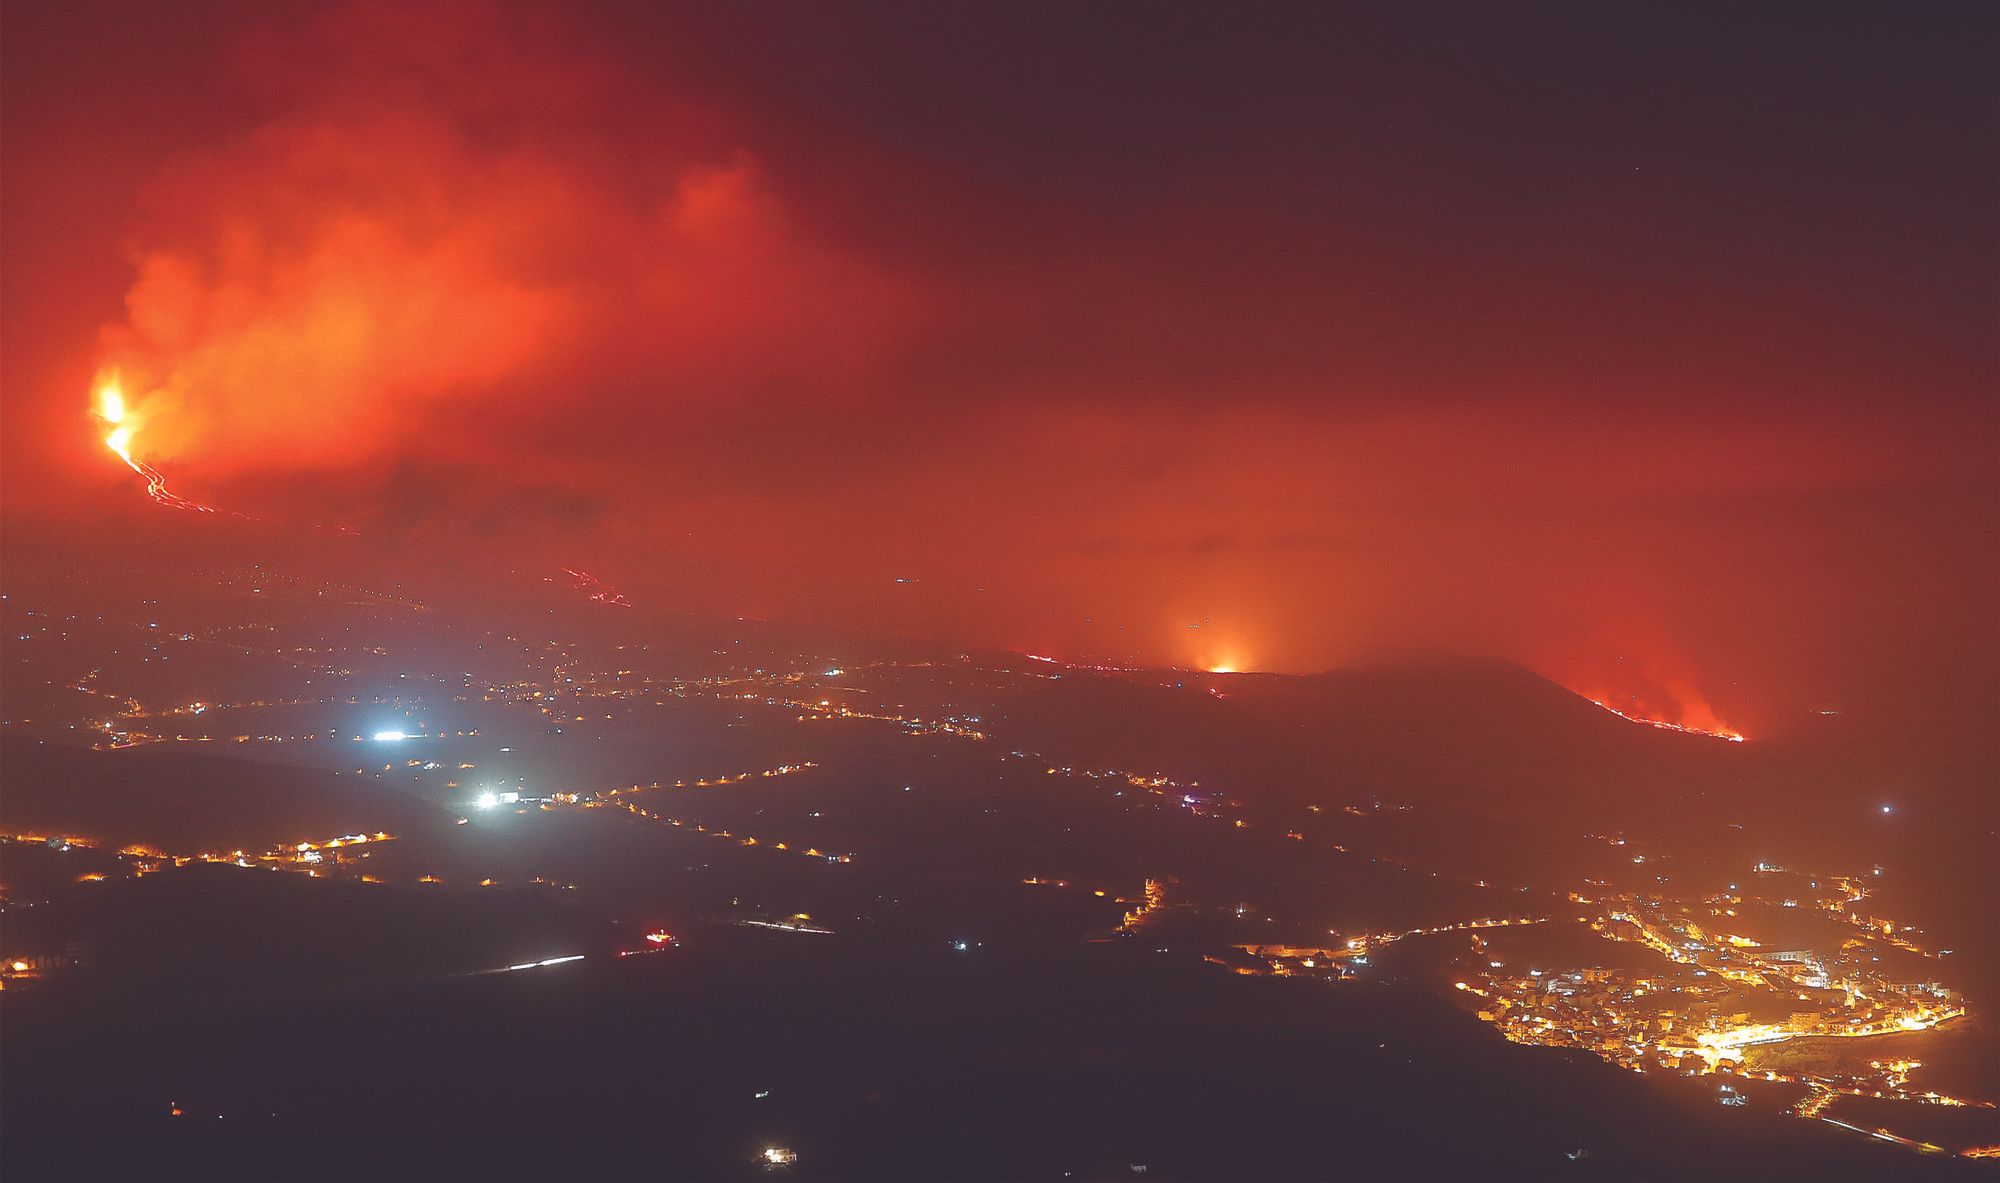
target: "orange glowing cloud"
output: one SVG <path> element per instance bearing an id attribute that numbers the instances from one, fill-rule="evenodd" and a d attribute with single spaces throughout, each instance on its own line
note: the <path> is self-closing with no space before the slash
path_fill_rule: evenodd
<path id="1" fill-rule="evenodd" d="M 1909 655 L 1936 654 L 1940 685 L 1969 682 L 1950 654 L 1992 652 L 1993 410 L 1978 219 L 1911 206 L 1938 233 L 1914 242 L 1847 171 L 1899 176 L 1880 153 L 1827 154 L 1774 127 L 1750 188 L 1696 135 L 1678 169 L 1630 168 L 1626 109 L 1516 109 L 1469 145 L 1461 105 L 1397 55 L 1376 55 L 1321 97 L 1322 54 L 1194 87 L 1177 52 L 1118 78 L 1032 17 L 1017 43 L 930 21 L 880 37 L 882 14 L 832 6 L 777 23 L 738 7 L 506 5 L 439 1 L 274 7 L 178 46 L 180 15 L 151 13 L 99 47 L 80 26 L 68 55 L 16 40 L 21 67 L 61 83 L 10 138 L 11 190 L 40 200 L 11 222 L 6 483 L 18 503 L 72 513 L 62 491 L 81 463 L 132 495 L 120 452 L 154 492 L 256 517 L 454 541 L 456 531 L 600 573 L 644 603 L 913 632 L 1108 663 L 1301 672 L 1435 650 L 1506 655 L 1633 716 L 1774 738 L 1785 707 L 1857 704 L 1922 680 Z M 90 405 L 92 367 L 121 377 L 121 415 Z M 1037 93 L 1023 96 L 1008 44 L 1038 58 Z M 177 117 L 135 118 L 147 94 L 183 97 Z M 1898 190 L 1964 198 L 1957 173 Z M 125 308 L 95 344 L 82 337 L 121 291 Z M 1607 121 L 1573 153 L 1563 120 Z M 130 276 L 102 265 L 125 227 Z"/>
<path id="2" fill-rule="evenodd" d="M 300 106 L 220 150 L 179 158 L 155 180 L 147 202 L 124 319 L 103 329 L 102 366 L 122 373 L 131 413 L 130 445 L 139 456 L 220 477 L 246 472 L 338 467 L 415 453 L 451 458 L 503 407 L 529 418 L 583 397 L 602 407 L 607 383 L 633 392 L 622 397 L 699 402 L 774 383 L 793 370 L 863 361 L 915 306 L 899 286 L 802 230 L 767 185 L 758 159 L 738 149 L 676 150 L 640 162 L 581 122 L 550 129 L 491 117 L 514 72 L 504 68 L 483 88 L 457 70 L 419 102 L 379 103 L 349 94 Z M 421 80 L 430 63 L 395 63 Z M 367 76 L 368 59 L 342 68 Z"/>
<path id="3" fill-rule="evenodd" d="M 300 224 L 292 211 L 238 210 L 217 226 L 207 249 L 148 250 L 127 299 L 128 319 L 105 332 L 107 355 L 129 379 L 148 454 L 167 460 L 195 453 L 223 466 L 336 462 L 364 457 L 394 435 L 384 427 L 407 416 L 412 405 L 476 393 L 519 369 L 549 342 L 569 308 L 564 292 L 523 275 L 477 217 L 478 193 L 462 195 L 467 217 L 442 218 L 429 225 L 360 203 L 336 203 Z"/>

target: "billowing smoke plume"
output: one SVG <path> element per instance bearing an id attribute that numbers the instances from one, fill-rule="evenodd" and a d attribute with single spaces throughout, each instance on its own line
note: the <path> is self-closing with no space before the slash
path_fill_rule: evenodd
<path id="1" fill-rule="evenodd" d="M 148 192 L 125 319 L 104 329 L 104 367 L 121 375 L 138 455 L 213 479 L 236 472 L 346 465 L 423 445 L 447 460 L 491 418 L 588 397 L 596 414 L 622 399 L 703 401 L 866 356 L 904 313 L 907 295 L 859 260 L 812 241 L 768 188 L 757 158 L 731 145 L 713 118 L 598 65 L 588 70 L 539 38 L 563 34 L 508 26 L 492 9 L 419 6 L 339 8 L 301 32 L 255 40 L 245 50 L 277 112 L 232 144 L 174 161 Z M 645 135 L 606 132 L 615 103 L 645 103 Z"/>

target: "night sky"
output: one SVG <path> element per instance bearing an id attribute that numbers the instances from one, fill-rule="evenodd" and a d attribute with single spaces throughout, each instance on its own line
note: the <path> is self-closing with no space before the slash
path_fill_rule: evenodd
<path id="1" fill-rule="evenodd" d="M 1057 655 L 1299 672 L 1433 649 L 1510 656 L 1581 691 L 1760 736 L 1818 708 L 1902 718 L 1964 708 L 1990 725 L 1996 685 L 2000 411 L 1996 402 L 1996 47 L 2000 10 L 1988 4 L 572 5 L 10 4 L 4 26 L 4 304 L 3 517 L 10 531 L 124 537 L 170 525 L 89 415 L 94 384 L 115 369 L 132 406 L 133 450 L 185 495 L 282 525 L 336 524 L 438 553 L 469 547 L 594 570 L 643 604 L 880 629 Z"/>

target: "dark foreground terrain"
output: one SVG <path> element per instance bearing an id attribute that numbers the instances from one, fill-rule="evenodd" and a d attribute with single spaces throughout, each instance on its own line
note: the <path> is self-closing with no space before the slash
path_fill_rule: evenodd
<path id="1" fill-rule="evenodd" d="M 257 572 L 171 575 L 137 588 L 58 570 L 9 588 L 0 796 L 1 1172 L 8 1180 L 169 1178 L 1888 1179 L 1996 1176 L 1966 1152 L 1997 1143 L 1990 819 L 1960 764 L 1907 765 L 1852 739 L 1738 744 L 1635 725 L 1511 665 L 1436 661 L 1305 679 L 1106 669 L 612 609 L 545 580 L 500 609 Z M 1481 973 L 1667 973 L 1659 954 L 1601 918 L 1618 907 L 1704 918 L 1919 1000 L 1936 1029 L 1775 1045 L 1713 1065 L 1675 1053 L 1672 1027 L 1635 1028 L 1638 1054 L 1515 1043 L 1453 983 Z M 1876 804 L 1894 766 L 1900 814 Z M 1749 999 L 1786 1023 L 1800 1003 Z"/>

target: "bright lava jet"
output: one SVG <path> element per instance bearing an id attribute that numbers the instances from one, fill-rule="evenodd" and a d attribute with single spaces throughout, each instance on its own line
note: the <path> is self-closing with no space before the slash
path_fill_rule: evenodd
<path id="1" fill-rule="evenodd" d="M 135 458 L 132 453 L 132 441 L 137 425 L 130 420 L 119 380 L 115 374 L 100 386 L 96 415 L 110 430 L 104 441 L 107 447 L 147 482 L 147 494 L 157 502 L 171 508 L 206 513 L 214 513 L 214 508 L 174 494 L 167 489 L 164 476 L 152 466 Z"/>

